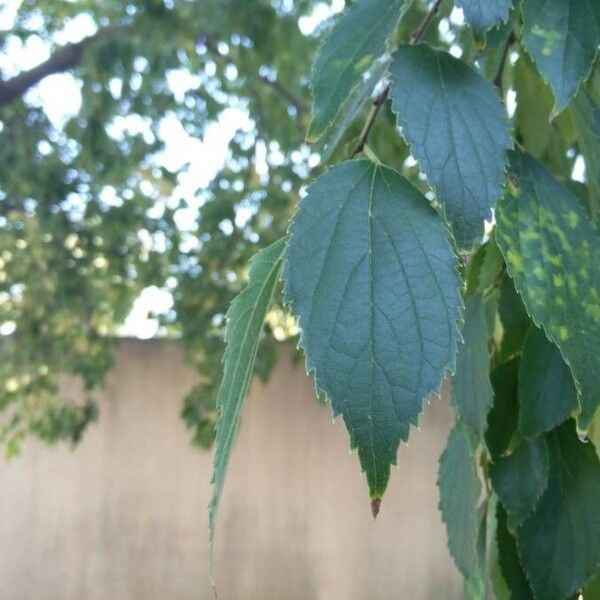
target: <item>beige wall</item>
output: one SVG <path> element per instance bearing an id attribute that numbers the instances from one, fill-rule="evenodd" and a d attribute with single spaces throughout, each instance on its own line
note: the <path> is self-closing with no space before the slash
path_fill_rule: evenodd
<path id="1" fill-rule="evenodd" d="M 0 462 L 0 600 L 179 600 L 212 598 L 207 577 L 206 506 L 209 500 L 211 455 L 192 449 L 179 414 L 182 397 L 193 383 L 193 375 L 184 367 L 177 349 L 161 342 L 123 342 L 115 368 L 100 399 L 101 417 L 74 452 L 62 447 L 51 449 L 29 442 L 22 457 L 9 463 Z M 421 431 L 412 432 L 410 447 L 403 448 L 378 520 L 372 522 L 363 476 L 359 473 L 356 456 L 348 453 L 346 433 L 340 420 L 333 424 L 328 407 L 321 407 L 314 401 L 312 384 L 301 368 L 292 368 L 285 353 L 267 388 L 255 383 L 247 402 L 223 500 L 217 540 L 217 578 L 221 600 L 325 600 L 452 599 L 461 597 L 461 583 L 447 555 L 444 532 L 437 509 L 436 469 L 449 427 L 449 410 L 442 400 L 426 408 Z"/>

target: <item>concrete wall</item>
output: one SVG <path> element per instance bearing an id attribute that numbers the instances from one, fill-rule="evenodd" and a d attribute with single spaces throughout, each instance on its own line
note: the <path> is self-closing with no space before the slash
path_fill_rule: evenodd
<path id="1" fill-rule="evenodd" d="M 176 348 L 164 343 L 127 341 L 122 344 L 114 370 L 100 399 L 101 416 L 75 451 L 61 447 L 50 450 L 30 441 L 20 459 L 0 463 L 0 600 L 202 600 L 212 598 L 207 575 L 206 507 L 209 502 L 211 455 L 192 449 L 179 414 L 181 399 L 193 382 L 193 374 L 186 369 Z M 328 407 L 319 406 L 314 399 L 312 383 L 300 368 L 292 368 L 285 352 L 267 388 L 255 383 L 246 406 L 222 505 L 217 542 L 217 577 L 220 600 L 320 600 L 457 599 L 462 597 L 460 580 L 447 554 L 444 531 L 437 508 L 436 474 L 438 457 L 446 440 L 450 419 L 446 401 L 438 401 L 426 408 L 421 431 L 413 431 L 409 448 L 403 447 L 377 522 L 372 522 L 364 480 L 358 469 L 357 457 L 348 453 L 346 432 L 340 420 L 333 424 Z"/>

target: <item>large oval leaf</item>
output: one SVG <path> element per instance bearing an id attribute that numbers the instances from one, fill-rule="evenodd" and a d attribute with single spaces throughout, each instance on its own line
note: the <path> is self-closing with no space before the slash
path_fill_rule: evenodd
<path id="1" fill-rule="evenodd" d="M 533 320 L 542 326 L 548 336 L 559 348 L 565 360 L 571 368 L 578 389 L 581 408 L 578 425 L 583 429 L 588 426 L 600 402 L 600 355 L 597 351 L 597 342 L 600 337 L 600 238 L 578 200 L 547 172 L 544 167 L 529 155 L 513 152 L 510 161 L 511 179 L 515 185 L 508 186 L 507 196 L 498 204 L 496 239 L 506 260 L 507 268 Z"/>
<path id="2" fill-rule="evenodd" d="M 600 40 L 600 3 L 596 0 L 523 0 L 522 10 L 523 18 L 523 42 L 544 77 L 549 83 L 554 93 L 556 111 L 560 112 L 565 108 L 578 89 L 580 82 L 589 74 Z"/>
<path id="3" fill-rule="evenodd" d="M 334 119 L 350 93 L 362 80 L 363 75 L 379 57 L 383 55 L 387 48 L 387 40 L 397 27 L 400 19 L 408 7 L 409 0 L 360 0 L 348 9 L 326 38 L 318 53 L 312 70 L 311 81 L 314 96 L 313 117 L 309 129 L 308 138 L 312 143 L 319 138 Z"/>
<path id="4" fill-rule="evenodd" d="M 404 136 L 411 145 L 411 150 L 437 194 L 453 227 L 454 235 L 460 247 L 469 248 L 476 239 L 481 239 L 484 232 L 484 220 L 492 218 L 492 208 L 501 192 L 504 176 L 507 150 L 512 144 L 507 120 L 501 103 L 491 84 L 469 66 L 447 53 L 435 50 L 426 45 L 408 46 L 400 46 L 393 56 L 391 68 L 393 108 Z"/>
<path id="5" fill-rule="evenodd" d="M 410 424 L 416 424 L 424 400 L 439 388 L 445 369 L 454 369 L 461 302 L 455 259 L 445 226 L 423 196 L 395 171 L 366 161 L 352 161 L 336 165 L 311 186 L 294 219 L 284 272 L 286 298 L 299 318 L 302 346 L 306 352 L 308 369 L 315 372 L 317 385 L 331 401 L 334 415 L 342 414 L 350 434 L 351 446 L 356 448 L 374 500 L 380 499 L 386 487 L 391 463 L 395 463 L 399 441 L 408 439 Z"/>

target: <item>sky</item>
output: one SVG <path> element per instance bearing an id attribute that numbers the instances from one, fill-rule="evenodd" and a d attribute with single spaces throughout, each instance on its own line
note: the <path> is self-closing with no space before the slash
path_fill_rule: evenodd
<path id="1" fill-rule="evenodd" d="M 160 123 L 159 134 L 166 146 L 155 160 L 173 172 L 179 172 L 178 184 L 172 196 L 186 199 L 189 208 L 185 211 L 178 211 L 178 226 L 183 230 L 190 229 L 195 221 L 196 212 L 201 203 L 196 194 L 198 188 L 206 187 L 222 167 L 228 157 L 228 145 L 237 131 L 252 129 L 252 124 L 246 111 L 238 108 L 225 108 L 218 121 L 207 126 L 203 139 L 191 137 L 173 114 L 165 116 Z M 81 105 L 81 96 L 78 81 L 69 74 L 57 74 L 48 77 L 27 93 L 26 100 L 41 104 L 52 123 L 59 128 L 71 117 L 78 113 Z M 169 290 L 150 287 L 143 291 L 120 331 L 120 335 L 142 338 L 154 337 L 159 331 L 158 320 L 147 315 L 165 313 L 172 307 L 173 301 Z M 6 78 L 35 66 L 48 58 L 49 50 L 44 41 L 33 35 L 25 43 L 9 36 L 6 46 L 0 54 L 0 70 Z M 299 29 L 308 36 L 323 21 L 344 9 L 344 0 L 317 3 L 311 15 L 299 19 Z M 55 35 L 56 41 L 61 44 L 77 42 L 96 31 L 96 25 L 90 17 L 81 15 L 66 24 L 63 30 Z M 169 81 L 172 90 L 183 97 L 186 91 L 196 86 L 195 76 L 184 70 L 170 72 Z M 0 32 L 10 30 L 22 0 L 0 0 Z M 111 134 L 118 138 L 123 131 L 131 130 L 144 132 L 145 124 L 134 117 L 126 117 L 114 122 Z M 455 26 L 464 23 L 462 10 L 454 8 L 449 19 Z M 584 180 L 584 162 L 578 159 L 573 175 L 574 179 Z M 508 91 L 507 108 L 510 115 L 516 109 L 514 92 Z M 449 29 L 448 19 L 440 22 L 440 32 L 443 36 Z M 11 333 L 4 323 L 0 328 L 0 334 Z M 460 56 L 460 47 L 450 48 L 453 54 Z M 188 157 L 195 157 L 191 163 Z"/>

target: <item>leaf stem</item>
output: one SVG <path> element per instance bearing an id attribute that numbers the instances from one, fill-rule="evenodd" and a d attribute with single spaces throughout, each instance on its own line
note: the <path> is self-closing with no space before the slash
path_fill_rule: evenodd
<path id="1" fill-rule="evenodd" d="M 354 158 L 364 150 L 368 142 L 369 137 L 381 108 L 385 103 L 389 95 L 391 85 L 387 84 L 383 90 L 374 100 L 366 122 L 360 135 L 358 142 L 350 154 L 350 158 Z M 415 44 L 419 42 L 425 34 L 438 11 L 443 0 L 436 0 L 427 14 L 410 36 L 410 43 Z"/>
<path id="2" fill-rule="evenodd" d="M 503 92 L 503 75 L 510 48 L 517 39 L 512 31 L 507 40 L 506 44 L 504 48 L 499 67 L 498 71 L 493 81 L 494 85 L 497 89 L 501 96 Z"/>

